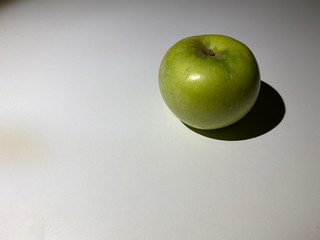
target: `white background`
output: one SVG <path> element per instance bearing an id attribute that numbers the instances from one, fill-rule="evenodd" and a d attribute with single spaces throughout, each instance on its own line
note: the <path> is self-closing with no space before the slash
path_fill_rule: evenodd
<path id="1" fill-rule="evenodd" d="M 320 54 L 319 1 L 204 1 L 181 1 L 177 0 L 149 1 L 136 0 L 130 1 L 32 1 L 4 1 L 0 7 L 0 240 L 107 240 L 235 240 L 302 240 L 320 240 L 320 167 L 319 58 Z M 285 110 L 277 124 L 258 135 L 239 139 L 224 139 L 205 136 L 189 129 L 173 116 L 164 103 L 159 93 L 157 76 L 160 62 L 167 49 L 178 40 L 188 36 L 208 33 L 217 33 L 231 36 L 247 44 L 254 53 L 259 63 L 262 80 L 273 88 L 285 105 Z"/>

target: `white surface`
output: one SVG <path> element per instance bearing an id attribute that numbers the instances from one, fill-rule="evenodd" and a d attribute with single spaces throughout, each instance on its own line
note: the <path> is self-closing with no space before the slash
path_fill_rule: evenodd
<path id="1" fill-rule="evenodd" d="M 22 1 L 1 4 L 0 12 L 0 240 L 80 240 L 84 239 L 141 240 L 207 240 L 211 239 L 266 240 L 320 240 L 320 167 L 319 58 L 320 54 L 319 1 L 205 1 L 99 1 Z M 285 103 L 286 112 L 282 121 L 273 129 L 257 137 L 238 141 L 227 141 L 209 138 L 189 130 L 170 113 L 159 94 L 157 76 L 160 62 L 166 50 L 175 42 L 184 37 L 206 33 L 217 33 L 229 35 L 246 43 L 256 55 L 263 80 L 278 91 Z"/>

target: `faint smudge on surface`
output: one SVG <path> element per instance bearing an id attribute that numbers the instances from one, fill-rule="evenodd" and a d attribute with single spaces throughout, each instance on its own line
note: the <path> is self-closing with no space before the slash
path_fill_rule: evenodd
<path id="1" fill-rule="evenodd" d="M 7 125 L 0 125 L 0 167 L 6 165 L 12 165 L 21 164 L 25 165 L 30 163 L 34 163 L 39 160 L 42 155 L 43 157 L 44 150 L 43 145 L 39 136 L 34 132 L 30 129 L 24 127 Z"/>

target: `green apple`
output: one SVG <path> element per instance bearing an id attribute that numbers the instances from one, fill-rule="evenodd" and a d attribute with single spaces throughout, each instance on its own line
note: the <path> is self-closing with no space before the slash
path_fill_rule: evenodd
<path id="1" fill-rule="evenodd" d="M 184 123 L 192 127 L 200 129 L 215 129 L 224 127 L 234 123 L 239 120 L 248 113 L 253 106 L 259 93 L 260 85 L 260 76 L 258 64 L 254 55 L 246 45 L 236 39 L 222 35 L 200 35 L 186 38 L 179 41 L 170 48 L 166 53 L 161 63 L 159 73 L 159 85 L 161 94 L 165 102 L 171 111 Z"/>

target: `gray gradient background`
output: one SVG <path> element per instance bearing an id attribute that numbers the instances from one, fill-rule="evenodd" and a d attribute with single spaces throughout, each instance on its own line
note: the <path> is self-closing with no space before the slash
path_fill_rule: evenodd
<path id="1" fill-rule="evenodd" d="M 149 1 L 22 1 L 3 1 L 0 8 L 0 240 L 7 240 L 107 240 L 210 240 L 214 239 L 225 240 L 320 240 L 320 123 L 319 102 L 320 32 L 319 1 L 181 1 L 177 0 Z M 270 85 L 281 95 L 286 107 L 285 117 L 275 128 L 257 137 L 239 141 L 225 141 L 206 137 L 189 130 L 175 118 L 164 104 L 158 89 L 157 75 L 160 62 L 166 50 L 175 42 L 184 37 L 203 33 L 217 33 L 229 35 L 246 43 L 255 54 L 260 66 L 262 80 Z"/>

